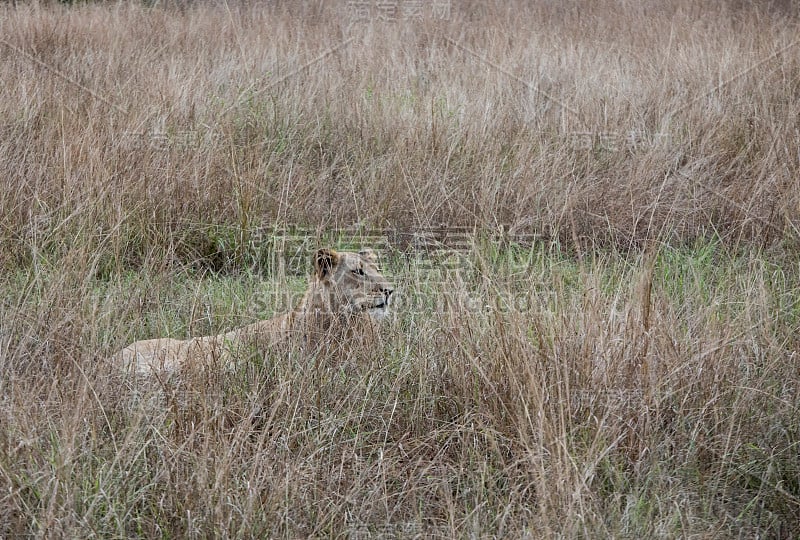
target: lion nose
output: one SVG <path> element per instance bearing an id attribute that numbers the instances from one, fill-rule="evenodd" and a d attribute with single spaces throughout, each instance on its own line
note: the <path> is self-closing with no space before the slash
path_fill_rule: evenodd
<path id="1" fill-rule="evenodd" d="M 382 288 L 382 291 L 386 299 L 387 301 L 392 294 L 393 294 L 394 290 L 391 286 L 386 286 Z"/>

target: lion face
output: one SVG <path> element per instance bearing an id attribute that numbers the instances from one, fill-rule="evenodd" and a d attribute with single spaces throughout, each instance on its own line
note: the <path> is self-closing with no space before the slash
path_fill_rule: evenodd
<path id="1" fill-rule="evenodd" d="M 390 298 L 394 291 L 393 287 L 380 272 L 377 265 L 377 255 L 370 249 L 364 249 L 357 253 L 345 252 L 337 252 L 331 249 L 321 249 L 316 252 L 314 259 L 314 266 L 316 278 L 322 286 L 330 295 L 332 309 L 354 313 L 366 313 L 377 319 L 383 319 L 388 313 Z"/>

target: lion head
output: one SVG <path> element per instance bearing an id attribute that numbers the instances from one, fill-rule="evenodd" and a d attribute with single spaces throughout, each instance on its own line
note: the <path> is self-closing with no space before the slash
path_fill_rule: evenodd
<path id="1" fill-rule="evenodd" d="M 357 253 L 349 252 L 338 252 L 332 249 L 324 248 L 317 251 L 313 260 L 314 272 L 309 292 L 318 298 L 308 308 L 317 309 L 324 308 L 334 312 L 365 313 L 376 319 L 381 319 L 387 315 L 391 296 L 394 291 L 393 287 L 381 273 L 377 265 L 377 256 L 372 249 L 363 249 Z"/>

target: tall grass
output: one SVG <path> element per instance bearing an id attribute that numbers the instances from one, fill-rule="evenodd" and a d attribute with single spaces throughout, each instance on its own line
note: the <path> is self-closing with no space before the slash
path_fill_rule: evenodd
<path id="1" fill-rule="evenodd" d="M 521 2 L 451 2 L 445 14 L 424 4 L 420 17 L 382 21 L 373 3 L 367 17 L 355 17 L 353 2 L 308 3 L 0 5 L 0 160 L 5 177 L 0 209 L 0 536 L 347 536 L 792 537 L 800 535 L 800 417 L 798 231 L 800 224 L 800 70 L 797 8 L 791 2 Z M 306 356 L 294 350 L 251 351 L 233 374 L 208 368 L 143 385 L 125 378 L 109 358 L 134 338 L 211 334 L 281 312 L 304 287 L 307 252 L 327 243 L 344 248 L 373 243 L 383 251 L 385 268 L 399 289 L 395 314 L 378 349 Z"/>

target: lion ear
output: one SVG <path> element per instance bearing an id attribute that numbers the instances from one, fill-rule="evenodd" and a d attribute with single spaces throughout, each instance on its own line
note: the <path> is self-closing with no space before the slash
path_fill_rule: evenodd
<path id="1" fill-rule="evenodd" d="M 314 267 L 317 277 L 321 279 L 325 277 L 331 273 L 333 269 L 338 263 L 339 259 L 339 255 L 335 250 L 327 248 L 317 250 L 314 256 Z"/>
<path id="2" fill-rule="evenodd" d="M 378 259 L 378 257 L 374 250 L 370 248 L 364 248 L 358 252 L 361 257 L 369 262 L 376 263 Z"/>

